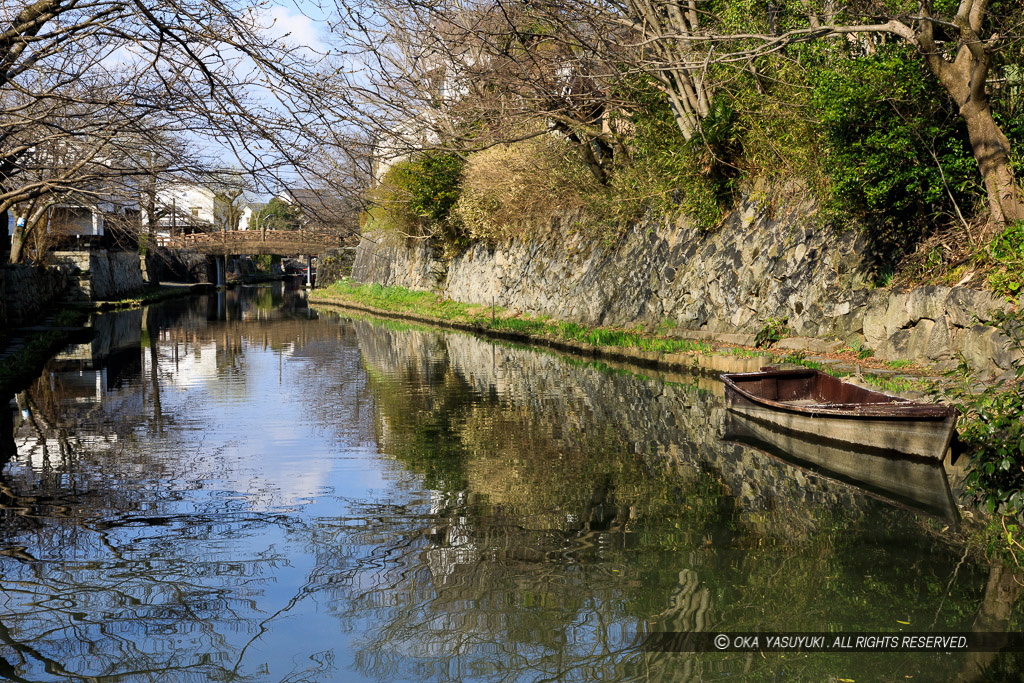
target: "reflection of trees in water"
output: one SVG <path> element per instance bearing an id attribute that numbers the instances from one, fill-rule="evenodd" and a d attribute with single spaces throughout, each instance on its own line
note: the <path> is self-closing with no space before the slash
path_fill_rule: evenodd
<path id="1" fill-rule="evenodd" d="M 821 503 L 777 482 L 772 505 L 750 506 L 736 493 L 735 450 L 719 453 L 715 468 L 664 460 L 667 445 L 683 455 L 702 452 L 710 438 L 655 422 L 661 412 L 679 422 L 712 410 L 705 395 L 591 368 L 568 368 L 555 359 L 512 348 L 500 386 L 494 347 L 473 339 L 340 322 L 307 324 L 290 318 L 214 319 L 190 309 L 176 319 L 148 314 L 135 373 L 97 403 L 69 401 L 56 373 L 32 388 L 34 424 L 18 423 L 19 438 L 40 440 L 49 449 L 48 465 L 12 468 L 2 481 L 4 605 L 0 610 L 0 676 L 68 680 L 106 675 L 139 680 L 267 680 L 271 674 L 251 664 L 275 634 L 314 609 L 331 613 L 354 644 L 357 673 L 379 679 L 464 680 L 700 680 L 726 674 L 770 678 L 781 671 L 817 681 L 856 669 L 856 679 L 892 673 L 892 655 L 854 659 L 824 655 L 794 662 L 794 658 L 644 652 L 637 636 L 651 630 L 833 629 L 853 625 L 892 631 L 897 618 L 918 628 L 1008 628 L 1021 620 L 1005 573 L 993 576 L 982 558 L 964 555 L 962 543 L 901 512 Z M 252 369 L 241 360 L 255 348 L 295 359 L 288 382 L 307 389 L 308 416 L 300 427 L 330 432 L 343 447 L 382 446 L 389 492 L 379 500 L 337 500 L 337 511 L 314 518 L 258 511 L 247 500 L 206 490 L 202 480 L 235 475 L 210 449 L 171 391 L 189 361 L 213 346 L 216 361 L 201 368 L 215 382 Z M 334 652 L 315 653 L 275 680 L 340 680 Z M 900 673 L 926 679 L 926 673 L 987 663 L 925 655 L 900 659 Z M 543 386 L 559 388 L 556 400 L 541 392 Z M 353 346 L 358 333 L 365 371 Z M 1010 666 L 996 657 L 996 674 Z"/>
<path id="2" fill-rule="evenodd" d="M 20 398 L 31 415 L 18 429 L 46 450 L 59 443 L 60 458 L 43 456 L 40 467 L 20 467 L 0 478 L 0 504 L 4 520 L 2 565 L 4 606 L 0 613 L 0 645 L 8 654 L 0 664 L 0 675 L 16 680 L 27 672 L 48 671 L 47 680 L 97 680 L 105 675 L 140 680 L 265 680 L 261 675 L 241 675 L 237 670 L 246 646 L 238 634 L 259 635 L 263 615 L 256 601 L 290 559 L 286 550 L 253 546 L 267 526 L 287 529 L 298 522 L 285 516 L 252 512 L 243 502 L 216 496 L 185 496 L 176 482 L 188 479 L 189 461 L 170 459 L 148 447 L 158 438 L 166 449 L 195 447 L 193 436 L 172 428 L 155 435 L 145 423 L 151 413 L 134 414 L 140 403 L 117 402 L 123 413 L 103 413 L 93 405 L 60 402 L 60 380 L 46 374 Z M 328 658 L 318 664 L 299 665 L 292 680 L 321 680 L 331 665 Z"/>
<path id="3" fill-rule="evenodd" d="M 628 680 L 639 676 L 646 663 L 638 635 L 645 632 L 649 616 L 664 609 L 668 595 L 678 598 L 677 621 L 684 604 L 696 600 L 701 614 L 707 611 L 708 593 L 695 580 L 679 583 L 679 555 L 701 546 L 714 532 L 708 527 L 718 510 L 720 488 L 697 473 L 691 482 L 651 471 L 613 424 L 588 423 L 538 413 L 530 407 L 475 390 L 428 339 L 425 352 L 400 356 L 409 340 L 375 341 L 359 326 L 361 345 L 369 358 L 387 359 L 369 372 L 379 408 L 381 448 L 424 476 L 435 487 L 428 527 L 408 529 L 402 536 L 410 540 L 351 598 L 341 618 L 381 625 L 368 631 L 357 660 L 361 671 L 374 677 L 419 676 L 451 681 L 475 674 L 485 679 Z M 657 672 L 667 677 L 674 665 Z"/>
<path id="4" fill-rule="evenodd" d="M 465 337 L 426 333 L 395 326 L 356 323 L 380 413 L 379 432 L 383 450 L 423 475 L 436 490 L 431 525 L 399 552 L 341 616 L 381 624 L 368 632 L 360 653 L 360 670 L 373 675 L 433 676 L 453 680 L 474 674 L 486 679 L 618 679 L 697 680 L 724 672 L 770 675 L 786 664 L 777 657 L 641 652 L 634 635 L 647 630 L 894 630 L 897 618 L 921 629 L 968 630 L 988 600 L 986 558 L 965 555 L 965 538 L 944 533 L 934 522 L 841 493 L 836 499 L 809 497 L 780 463 L 753 461 L 777 489 L 762 507 L 744 508 L 734 489 L 758 486 L 736 478 L 730 457 L 758 458 L 737 448 L 711 457 L 708 468 L 669 466 L 650 440 L 670 438 L 680 451 L 701 452 L 711 435 L 668 432 L 635 408 L 645 393 L 654 393 L 665 409 L 665 392 L 629 387 L 646 381 L 619 375 L 602 379 L 596 368 L 541 378 L 544 363 L 530 363 L 531 352 L 502 349 L 504 363 L 491 361 L 494 346 Z M 799 665 L 813 679 L 849 670 L 849 655 L 823 654 Z M 947 655 L 922 654 L 905 657 L 908 676 L 948 669 Z M 892 656 L 866 654 L 856 659 L 859 672 L 892 672 Z M 523 391 L 507 368 L 528 376 L 527 386 L 559 386 L 556 407 L 538 391 Z M 670 415 L 701 414 L 706 397 L 679 394 L 685 405 L 665 411 Z M 491 376 L 514 388 L 501 392 L 485 390 Z M 1012 667 L 1003 657 L 995 670 Z M 1013 627 L 1008 618 L 996 630 Z"/>
<path id="5" fill-rule="evenodd" d="M 213 371 L 222 377 L 236 370 L 246 347 L 276 345 L 295 353 L 314 340 L 338 339 L 338 329 L 313 329 L 286 316 L 265 316 L 249 322 L 209 320 L 208 301 L 177 302 L 177 313 L 153 307 L 137 320 L 144 324 L 141 347 L 136 327 L 136 348 L 64 361 L 60 370 L 48 371 L 18 399 L 25 412 L 5 414 L 4 444 L 14 460 L 0 480 L 0 510 L 4 607 L 0 612 L 0 678 L 34 677 L 46 670 L 46 680 L 95 680 L 107 675 L 135 680 L 265 680 L 265 672 L 242 676 L 237 667 L 266 628 L 258 602 L 290 562 L 287 549 L 276 547 L 262 536 L 272 527 L 298 535 L 302 523 L 286 516 L 253 512 L 243 501 L 182 491 L 182 484 L 201 491 L 204 478 L 217 477 L 219 457 L 204 447 L 203 437 L 177 405 L 169 413 L 164 396 L 182 364 L 211 343 L 218 347 Z M 288 673 L 288 680 L 325 680 L 334 666 L 331 653 L 320 653 Z M 101 389 L 79 384 L 79 366 L 99 376 L 119 378 Z M 200 479 L 188 474 L 204 458 Z M 92 350 L 117 347 L 101 341 Z M 309 596 L 309 585 L 294 598 Z"/>
<path id="6" fill-rule="evenodd" d="M 79 521 L 82 532 L 71 556 L 5 566 L 4 590 L 7 615 L 0 617 L 0 641 L 14 657 L 6 658 L 7 673 L 44 670 L 65 680 L 95 680 L 108 676 L 138 680 L 249 680 L 237 671 L 243 652 L 238 633 L 259 634 L 258 623 L 263 616 L 249 595 L 258 595 L 275 571 L 289 562 L 286 554 L 266 552 L 254 559 L 239 559 L 232 551 L 196 557 L 191 553 L 197 538 L 217 537 L 219 544 L 245 541 L 248 527 L 282 522 L 247 513 L 230 516 L 218 512 L 104 522 Z M 153 526 L 160 527 L 159 537 L 148 533 Z"/>

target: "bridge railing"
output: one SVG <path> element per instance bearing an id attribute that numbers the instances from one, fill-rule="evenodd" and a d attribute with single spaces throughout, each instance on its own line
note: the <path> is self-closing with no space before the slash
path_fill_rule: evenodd
<path id="1" fill-rule="evenodd" d="M 271 230 L 246 230 L 244 231 L 225 231 L 210 233 L 198 233 L 179 236 L 164 241 L 164 246 L 191 249 L 206 253 L 243 253 L 315 254 L 330 249 L 343 247 L 351 240 L 351 236 L 324 232 Z"/>

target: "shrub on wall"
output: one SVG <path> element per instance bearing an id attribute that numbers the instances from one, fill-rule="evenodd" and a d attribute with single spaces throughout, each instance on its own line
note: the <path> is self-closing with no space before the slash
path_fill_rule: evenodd
<path id="1" fill-rule="evenodd" d="M 612 176 L 606 192 L 598 198 L 597 210 L 616 222 L 631 222 L 648 210 L 669 214 L 684 213 L 705 229 L 713 228 L 734 202 L 738 170 L 734 162 L 741 148 L 736 115 L 729 101 L 724 99 L 713 102 L 711 114 L 703 121 L 700 135 L 687 141 L 679 130 L 666 97 L 647 77 L 622 82 L 617 95 L 628 104 L 616 116 L 631 133 L 627 142 L 631 159 L 620 165 Z"/>
<path id="2" fill-rule="evenodd" d="M 465 166 L 462 196 L 454 208 L 454 214 L 472 238 L 488 240 L 506 238 L 520 232 L 527 226 L 559 212 L 578 210 L 586 205 L 588 193 L 597 190 L 597 183 L 569 144 L 553 134 L 545 134 L 523 142 L 497 145 L 472 155 Z"/>
<path id="3" fill-rule="evenodd" d="M 397 162 L 389 168 L 380 185 L 370 193 L 371 207 L 364 218 L 363 227 L 368 230 L 395 232 L 412 236 L 434 236 L 446 240 L 457 240 L 461 235 L 461 230 L 451 215 L 451 210 L 460 196 L 463 160 L 455 154 L 429 152 L 411 160 Z"/>
<path id="4" fill-rule="evenodd" d="M 996 264 L 996 270 L 989 274 L 989 284 L 997 294 L 1009 297 L 1020 296 L 1024 291 L 1024 221 L 1018 221 L 1004 229 L 992 242 L 989 248 L 989 254 Z"/>
<path id="5" fill-rule="evenodd" d="M 812 74 L 814 115 L 819 119 L 825 157 L 825 169 L 831 180 L 830 209 L 833 215 L 857 222 L 866 229 L 880 258 L 893 258 L 911 249 L 927 227 L 938 219 L 955 216 L 954 200 L 966 214 L 980 196 L 978 171 L 955 106 L 919 59 L 902 46 L 881 46 L 875 54 L 826 62 Z"/>

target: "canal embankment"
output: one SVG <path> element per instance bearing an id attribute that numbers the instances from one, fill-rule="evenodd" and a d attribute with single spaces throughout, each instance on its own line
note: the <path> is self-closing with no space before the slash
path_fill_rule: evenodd
<path id="1" fill-rule="evenodd" d="M 792 364 L 818 368 L 854 381 L 902 395 L 920 398 L 942 377 L 918 367 L 870 358 L 859 358 L 857 350 L 849 347 L 816 347 L 816 352 L 786 344 L 779 348 L 757 348 L 755 335 L 705 335 L 675 336 L 664 330 L 647 330 L 642 327 L 602 327 L 532 316 L 501 307 L 466 304 L 445 299 L 439 294 L 394 287 L 339 282 L 327 288 L 312 291 L 309 296 L 310 304 L 336 306 L 380 317 L 403 319 L 427 325 L 457 330 L 497 339 L 546 347 L 591 358 L 672 372 L 685 372 L 716 376 L 722 372 L 755 371 L 768 364 Z"/>
<path id="2" fill-rule="evenodd" d="M 975 372 L 986 377 L 1007 376 L 1019 354 L 997 325 L 999 315 L 1018 310 L 1007 300 L 970 284 L 979 282 L 968 273 L 954 281 L 902 288 L 886 286 L 864 231 L 839 228 L 824 220 L 812 198 L 748 193 L 714 230 L 705 230 L 684 218 L 674 219 L 652 215 L 610 240 L 598 237 L 581 216 L 553 216 L 547 225 L 523 230 L 523 235 L 492 242 L 476 241 L 453 253 L 425 239 L 409 239 L 391 232 L 364 233 L 351 274 L 354 282 L 436 292 L 443 299 L 467 304 L 494 305 L 519 314 L 598 327 L 635 327 L 675 337 L 747 344 L 772 326 L 785 331 L 778 345 L 817 354 L 851 348 L 884 362 L 910 363 L 939 372 L 955 369 L 961 355 Z"/>

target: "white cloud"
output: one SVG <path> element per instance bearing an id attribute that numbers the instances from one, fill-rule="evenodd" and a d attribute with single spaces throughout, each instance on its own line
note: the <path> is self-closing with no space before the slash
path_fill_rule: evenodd
<path id="1" fill-rule="evenodd" d="M 289 45 L 307 48 L 318 55 L 326 52 L 327 48 L 320 35 L 319 23 L 302 13 L 292 8 L 281 6 L 274 6 L 269 9 L 268 17 L 272 24 L 265 31 L 276 40 L 282 41 Z"/>

